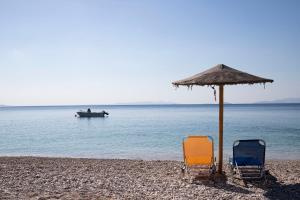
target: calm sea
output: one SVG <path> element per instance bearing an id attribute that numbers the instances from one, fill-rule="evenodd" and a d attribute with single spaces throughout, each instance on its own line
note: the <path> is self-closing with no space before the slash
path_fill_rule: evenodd
<path id="1" fill-rule="evenodd" d="M 155 159 L 182 160 L 182 148 L 181 143 L 183 138 L 188 135 L 211 135 L 214 139 L 216 153 L 218 145 L 218 105 L 153 105 L 115 106 L 89 106 L 94 110 L 100 111 L 105 110 L 110 113 L 109 117 L 101 118 L 81 119 L 74 116 L 77 110 L 89 108 L 86 106 L 8 107 L 0 107 L 0 156 L 44 156 L 67 157 L 110 158 Z M 233 105 L 229 104 L 225 106 L 224 117 L 224 157 L 228 158 L 231 154 L 233 142 L 238 139 L 250 139 L 257 138 L 264 139 L 267 144 L 266 158 L 285 159 L 300 159 L 300 104 Z"/>

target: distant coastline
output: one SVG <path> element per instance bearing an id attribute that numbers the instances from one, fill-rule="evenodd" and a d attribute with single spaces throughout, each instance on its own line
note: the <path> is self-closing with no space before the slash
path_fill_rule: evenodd
<path id="1" fill-rule="evenodd" d="M 143 101 L 141 102 L 126 102 L 122 103 L 122 102 L 118 103 L 106 104 L 91 104 L 71 105 L 73 104 L 66 105 L 60 104 L 62 105 L 10 105 L 0 104 L 0 108 L 3 107 L 85 107 L 106 106 L 174 106 L 178 105 L 185 106 L 208 105 L 218 105 L 218 101 L 210 103 L 182 103 L 163 101 Z M 238 103 L 224 102 L 225 105 L 245 105 L 274 104 L 272 105 L 279 104 L 300 104 L 300 98 L 286 98 L 282 99 L 264 101 L 260 101 L 249 103 Z"/>
<path id="2" fill-rule="evenodd" d="M 107 107 L 112 107 L 125 106 L 123 107 L 129 106 L 130 108 L 130 106 L 134 107 L 134 106 L 138 107 L 147 106 L 218 106 L 218 103 L 207 103 L 191 104 L 179 103 L 176 103 L 172 104 L 100 104 L 72 105 L 0 105 L 0 108 L 12 108 L 17 107 L 15 108 L 28 107 L 37 107 L 35 108 L 42 107 L 76 107 L 80 108 L 85 107 L 89 107 L 91 108 L 109 106 Z M 249 106 L 254 105 L 252 106 L 259 105 L 286 105 L 288 104 L 293 105 L 300 104 L 300 102 L 286 103 L 285 101 L 284 103 L 274 102 L 274 103 L 270 101 L 271 102 L 265 102 L 245 103 L 229 103 L 225 102 L 224 104 L 228 106 L 243 106 L 241 105 Z"/>
<path id="3" fill-rule="evenodd" d="M 142 102 L 126 102 L 122 103 L 102 104 L 91 104 L 71 105 L 73 104 L 66 105 L 60 104 L 62 105 L 10 105 L 0 104 L 0 108 L 3 107 L 87 107 L 106 106 L 177 106 L 175 105 L 182 106 L 187 106 L 208 105 L 218 105 L 218 101 L 210 103 L 182 103 L 163 101 L 156 101 L 158 102 L 152 101 L 144 101 Z M 264 101 L 260 101 L 249 103 L 238 103 L 224 102 L 225 105 L 255 105 L 264 104 L 262 105 L 268 104 L 272 105 L 281 104 L 300 104 L 300 98 L 286 98 L 282 99 Z"/>
<path id="4" fill-rule="evenodd" d="M 300 103 L 300 98 L 286 98 L 282 99 L 274 100 L 267 101 L 263 101 L 255 102 L 255 104 L 282 104 L 286 103 L 288 104 L 295 103 L 297 103 L 295 104 Z"/>

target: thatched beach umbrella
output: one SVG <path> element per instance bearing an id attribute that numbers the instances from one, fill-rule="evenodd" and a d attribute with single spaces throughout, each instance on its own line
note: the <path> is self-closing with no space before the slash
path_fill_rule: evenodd
<path id="1" fill-rule="evenodd" d="M 211 86 L 219 86 L 219 152 L 218 173 L 220 174 L 222 173 L 223 157 L 223 121 L 224 99 L 224 85 L 248 84 L 251 84 L 273 82 L 273 80 L 259 77 L 231 68 L 223 64 L 220 64 L 216 66 L 203 72 L 182 80 L 176 81 L 171 83 L 177 87 L 181 85 L 191 87 L 195 85 L 204 86 L 206 85 Z"/>

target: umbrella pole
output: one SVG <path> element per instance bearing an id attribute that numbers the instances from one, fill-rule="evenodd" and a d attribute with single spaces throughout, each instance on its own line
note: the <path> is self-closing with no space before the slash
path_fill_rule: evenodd
<path id="1" fill-rule="evenodd" d="M 222 174 L 223 156 L 223 120 L 224 102 L 224 85 L 220 85 L 219 88 L 219 152 L 218 173 L 221 174 Z"/>

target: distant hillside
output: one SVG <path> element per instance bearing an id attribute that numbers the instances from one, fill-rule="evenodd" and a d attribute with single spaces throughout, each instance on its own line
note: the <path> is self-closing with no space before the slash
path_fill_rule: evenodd
<path id="1" fill-rule="evenodd" d="M 267 103 L 265 104 L 270 103 L 300 103 L 300 98 L 284 98 L 286 99 L 281 99 L 269 101 L 266 101 L 254 102 L 258 104 L 260 103 L 262 104 Z"/>

